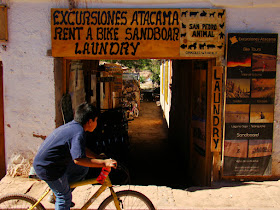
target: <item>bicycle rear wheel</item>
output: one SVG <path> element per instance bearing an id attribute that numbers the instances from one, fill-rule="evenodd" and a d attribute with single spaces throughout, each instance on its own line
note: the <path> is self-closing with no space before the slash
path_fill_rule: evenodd
<path id="1" fill-rule="evenodd" d="M 135 191 L 129 190 L 126 190 L 122 191 L 116 192 L 118 198 L 120 202 L 120 205 L 121 209 L 132 210 L 143 210 L 155 210 L 155 208 L 151 201 L 144 195 L 142 193 Z M 104 200 L 99 207 L 98 210 L 111 210 L 116 209 L 113 198 L 113 196 L 111 195 Z"/>
<path id="2" fill-rule="evenodd" d="M 36 199 L 30 196 L 22 194 L 11 194 L 3 196 L 0 199 L 0 210 L 10 210 L 14 209 L 19 210 L 25 210 L 27 209 L 36 203 L 37 201 Z M 45 210 L 45 209 L 41 203 L 40 203 L 33 209 L 38 210 Z"/>

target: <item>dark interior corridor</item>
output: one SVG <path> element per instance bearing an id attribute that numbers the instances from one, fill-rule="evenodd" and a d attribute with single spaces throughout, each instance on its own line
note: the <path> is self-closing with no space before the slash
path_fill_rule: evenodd
<path id="1" fill-rule="evenodd" d="M 166 186 L 184 188 L 187 182 L 180 170 L 180 165 L 175 152 L 170 147 L 168 139 L 168 128 L 162 112 L 161 107 L 157 106 L 155 102 L 142 102 L 140 106 L 140 116 L 129 123 L 129 133 L 131 148 L 130 146 L 129 161 L 129 166 L 131 178 L 131 184 L 138 185 L 149 185 Z"/>

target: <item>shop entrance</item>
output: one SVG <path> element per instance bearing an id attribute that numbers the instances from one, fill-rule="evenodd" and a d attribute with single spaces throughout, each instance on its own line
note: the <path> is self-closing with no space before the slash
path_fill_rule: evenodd
<path id="1" fill-rule="evenodd" d="M 209 110 L 208 87 L 209 82 L 208 80 L 209 76 L 208 72 L 212 70 L 211 65 L 213 60 L 173 60 L 172 71 L 172 84 L 170 84 L 172 95 L 169 119 L 170 123 L 168 127 L 161 108 L 157 106 L 156 101 L 144 102 L 140 103 L 140 113 L 139 117 L 128 123 L 128 132 L 126 136 L 122 127 L 122 121 L 115 122 L 114 126 L 115 130 L 113 136 L 106 137 L 106 145 L 110 144 L 112 150 L 118 150 L 117 146 L 112 146 L 112 141 L 117 141 L 126 137 L 130 143 L 129 148 L 123 148 L 119 150 L 121 155 L 121 161 L 124 161 L 130 172 L 131 178 L 131 184 L 142 185 L 159 185 L 182 188 L 185 188 L 192 185 L 209 185 L 211 176 L 211 162 L 210 155 L 208 150 L 210 142 L 206 141 L 208 133 L 207 130 L 207 115 Z M 104 69 L 100 69 L 99 61 L 81 60 L 65 60 L 63 65 L 64 71 L 63 84 L 67 87 L 63 88 L 65 92 L 71 95 L 73 108 L 85 100 L 94 104 L 102 110 L 106 111 L 107 120 L 114 120 L 115 113 L 108 110 L 116 110 L 104 107 L 106 95 L 107 85 L 111 83 L 110 78 L 104 76 Z M 103 142 L 99 142 L 96 146 L 102 146 Z M 94 149 L 97 143 L 91 145 Z M 96 137 L 89 137 L 93 139 Z"/>

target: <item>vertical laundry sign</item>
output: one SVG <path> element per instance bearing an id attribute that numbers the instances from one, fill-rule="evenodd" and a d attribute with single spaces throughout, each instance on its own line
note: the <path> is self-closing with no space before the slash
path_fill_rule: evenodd
<path id="1" fill-rule="evenodd" d="M 72 57 L 105 58 L 125 58 L 129 59 L 140 58 L 156 58 L 189 57 L 215 57 L 223 55 L 224 51 L 225 31 L 225 10 L 219 9 L 75 9 L 71 10 L 65 9 L 51 9 L 51 16 L 52 55 L 55 57 Z"/>

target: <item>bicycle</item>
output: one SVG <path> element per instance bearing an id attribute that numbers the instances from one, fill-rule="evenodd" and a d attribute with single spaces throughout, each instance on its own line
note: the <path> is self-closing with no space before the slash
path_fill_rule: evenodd
<path id="1" fill-rule="evenodd" d="M 154 206 L 150 199 L 143 194 L 137 191 L 131 190 L 124 190 L 116 192 L 114 191 L 113 186 L 109 177 L 109 175 L 100 187 L 88 200 L 83 206 L 80 210 L 85 210 L 89 208 L 92 203 L 109 187 L 111 195 L 104 199 L 98 208 L 98 210 L 115 209 L 121 210 L 122 209 L 138 209 L 136 210 L 144 209 L 155 210 Z M 45 207 L 41 203 L 42 199 L 52 190 L 48 188 L 42 195 L 38 200 L 30 196 L 23 194 L 11 194 L 0 197 L 0 210 L 9 209 L 23 209 L 34 210 L 32 209 L 41 210 L 45 210 Z M 79 186 L 99 184 L 96 178 L 86 180 L 77 182 L 70 184 L 70 188 L 75 188 Z"/>

